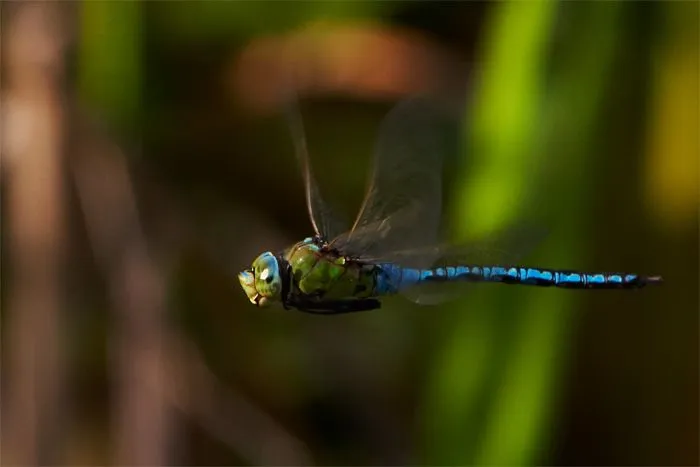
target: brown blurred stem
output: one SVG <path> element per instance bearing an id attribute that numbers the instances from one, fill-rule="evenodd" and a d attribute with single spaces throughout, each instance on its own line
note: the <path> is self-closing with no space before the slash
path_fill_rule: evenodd
<path id="1" fill-rule="evenodd" d="M 312 465 L 306 447 L 298 440 L 292 436 L 271 417 L 232 388 L 223 386 L 205 364 L 199 352 L 184 338 L 172 332 L 169 337 L 169 353 L 173 370 L 170 374 L 174 379 L 169 388 L 168 397 L 177 408 L 192 418 L 211 435 L 234 449 L 239 456 L 254 465 Z"/>
<path id="2" fill-rule="evenodd" d="M 3 423 L 2 452 L 4 465 L 52 464 L 57 462 L 58 433 L 65 368 L 61 331 L 62 280 L 60 270 L 65 249 L 64 184 L 62 173 L 63 119 L 60 92 L 63 62 L 63 36 L 60 4 L 22 2 L 3 5 L 2 11 L 7 15 L 8 30 L 4 32 L 3 64 L 6 80 L 2 95 L 2 134 L 3 174 L 8 187 L 8 241 L 10 262 L 13 272 L 4 334 L 7 339 L 4 348 L 8 353 L 7 366 L 3 374 L 8 380 L 3 400 Z"/>
<path id="3" fill-rule="evenodd" d="M 148 251 L 145 237 L 138 219 L 137 207 L 125 157 L 114 144 L 89 125 L 79 131 L 81 142 L 72 165 L 79 197 L 95 254 L 107 275 L 109 292 L 116 313 L 113 347 L 116 367 L 117 391 L 115 395 L 115 415 L 117 443 L 115 460 L 118 465 L 162 465 L 169 460 L 166 455 L 170 446 L 168 428 L 173 419 L 169 417 L 167 408 L 172 405 L 193 419 L 214 437 L 227 444 L 240 456 L 255 465 L 310 465 L 304 445 L 288 433 L 269 416 L 234 390 L 223 386 L 209 370 L 196 350 L 186 339 L 168 326 L 165 314 L 163 277 Z"/>
<path id="4" fill-rule="evenodd" d="M 107 278 L 108 291 L 114 312 L 110 346 L 113 361 L 114 393 L 113 404 L 114 462 L 119 465 L 163 465 L 167 464 L 169 416 L 163 394 L 167 368 L 163 361 L 164 309 L 164 286 L 162 278 L 149 253 L 138 217 L 137 208 L 125 159 L 117 147 L 91 130 L 79 128 L 82 135 L 72 166 L 79 199 L 94 252 Z"/>

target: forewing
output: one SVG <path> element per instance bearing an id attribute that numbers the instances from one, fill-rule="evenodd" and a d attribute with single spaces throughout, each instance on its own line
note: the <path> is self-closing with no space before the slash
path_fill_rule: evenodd
<path id="1" fill-rule="evenodd" d="M 381 126 L 369 183 L 363 203 L 352 229 L 333 240 L 331 246 L 350 256 L 359 257 L 377 256 L 387 252 L 420 247 L 437 243 L 442 205 L 442 179 L 443 157 L 449 142 L 449 121 L 440 107 L 436 103 L 424 98 L 411 98 L 400 103 L 388 114 Z"/>
<path id="2" fill-rule="evenodd" d="M 308 213 L 314 230 L 317 235 L 325 240 L 335 238 L 347 229 L 346 225 L 336 217 L 335 213 L 323 199 L 313 173 L 311 165 L 305 133 L 298 103 L 298 99 L 295 95 L 286 100 L 286 114 L 294 144 L 296 156 L 301 169 L 305 190 L 305 196 Z"/>

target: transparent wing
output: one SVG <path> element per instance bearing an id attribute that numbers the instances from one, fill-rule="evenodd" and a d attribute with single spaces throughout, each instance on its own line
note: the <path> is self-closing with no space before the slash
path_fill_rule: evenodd
<path id="1" fill-rule="evenodd" d="M 399 103 L 387 116 L 381 126 L 371 175 L 365 198 L 357 218 L 351 230 L 333 239 L 330 245 L 347 255 L 359 258 L 374 257 L 387 252 L 415 248 L 435 244 L 438 240 L 442 203 L 442 180 L 443 154 L 447 151 L 449 122 L 444 112 L 434 102 L 421 98 L 412 98 Z"/>
<path id="2" fill-rule="evenodd" d="M 333 211 L 323 199 L 312 171 L 306 138 L 298 103 L 298 97 L 294 95 L 286 101 L 286 114 L 295 148 L 295 152 L 301 169 L 305 190 L 306 204 L 311 223 L 316 234 L 325 240 L 335 238 L 347 229 L 347 225 L 338 219 Z"/>
<path id="3" fill-rule="evenodd" d="M 380 263 L 391 262 L 405 267 L 430 268 L 451 266 L 476 265 L 486 266 L 490 265 L 511 266 L 522 265 L 521 261 L 534 251 L 538 245 L 542 244 L 547 234 L 547 230 L 536 225 L 526 224 L 510 228 L 487 237 L 457 245 L 441 245 L 386 253 L 366 260 Z M 401 294 L 411 301 L 422 304 L 438 304 L 458 297 L 464 293 L 468 282 L 428 282 L 406 290 Z"/>
<path id="4" fill-rule="evenodd" d="M 541 227 L 530 224 L 523 224 L 508 228 L 485 237 L 457 244 L 440 244 L 426 247 L 386 252 L 378 255 L 361 257 L 364 261 L 380 263 L 394 263 L 405 267 L 420 268 L 427 268 L 464 265 L 517 265 L 541 244 L 547 235 L 548 231 Z"/>

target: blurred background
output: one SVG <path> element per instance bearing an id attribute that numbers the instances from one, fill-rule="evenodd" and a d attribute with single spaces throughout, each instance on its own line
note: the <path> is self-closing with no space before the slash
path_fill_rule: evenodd
<path id="1" fill-rule="evenodd" d="M 2 460 L 7 465 L 698 465 L 698 311 L 699 7 L 697 2 L 272 2 L 2 2 L 2 96 Z M 276 251 L 312 233 L 287 121 L 280 109 L 290 90 L 298 94 L 316 174 L 325 196 L 349 219 L 358 211 L 381 119 L 400 99 L 419 94 L 439 94 L 467 116 L 458 121 L 459 142 L 446 156 L 444 223 L 448 238 L 457 242 L 534 218 L 551 232 L 526 259 L 529 265 L 664 275 L 664 287 L 630 291 L 574 291 L 496 286 L 475 287 L 465 298 L 437 307 L 418 307 L 396 297 L 376 312 L 326 317 L 251 306 L 234 276 L 264 250 Z"/>

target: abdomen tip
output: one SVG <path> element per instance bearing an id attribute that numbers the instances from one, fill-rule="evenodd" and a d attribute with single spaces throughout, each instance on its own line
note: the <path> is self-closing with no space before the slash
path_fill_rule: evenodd
<path id="1" fill-rule="evenodd" d="M 651 277 L 647 277 L 645 281 L 648 284 L 653 284 L 658 285 L 656 284 L 661 284 L 665 281 L 664 280 L 662 276 L 649 276 Z"/>

